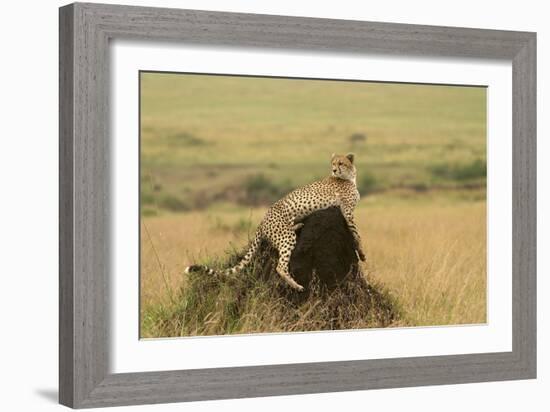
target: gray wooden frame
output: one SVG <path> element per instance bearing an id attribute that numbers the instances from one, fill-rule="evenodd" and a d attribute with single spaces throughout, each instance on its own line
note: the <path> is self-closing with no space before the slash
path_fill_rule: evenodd
<path id="1" fill-rule="evenodd" d="M 60 294 L 59 397 L 62 404 L 76 408 L 281 395 L 534 378 L 536 374 L 536 33 L 349 21 L 324 19 L 76 3 L 60 8 Z M 201 45 L 214 44 L 301 50 L 324 50 L 341 52 L 394 54 L 505 59 L 513 63 L 513 347 L 511 352 L 388 359 L 137 373 L 109 374 L 109 363 L 107 310 L 108 306 L 109 218 L 108 210 L 109 176 L 109 92 L 109 40 L 114 38 L 185 42 Z"/>

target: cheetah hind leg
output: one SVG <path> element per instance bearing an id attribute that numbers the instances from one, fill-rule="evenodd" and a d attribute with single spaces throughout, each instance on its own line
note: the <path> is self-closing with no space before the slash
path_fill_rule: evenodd
<path id="1" fill-rule="evenodd" d="M 299 291 L 303 291 L 304 287 L 297 283 L 292 277 L 289 272 L 289 264 L 291 253 L 295 246 L 296 242 L 296 235 L 294 231 L 290 230 L 284 234 L 279 241 L 276 242 L 276 247 L 279 253 L 279 258 L 276 270 L 279 275 L 294 289 Z"/>

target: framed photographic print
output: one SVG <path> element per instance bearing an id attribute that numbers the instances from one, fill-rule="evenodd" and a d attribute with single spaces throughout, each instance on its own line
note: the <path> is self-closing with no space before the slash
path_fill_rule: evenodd
<path id="1" fill-rule="evenodd" d="M 534 33 L 76 3 L 60 8 L 60 403 L 77 408 L 535 378 L 536 374 L 536 163 L 536 37 Z"/>

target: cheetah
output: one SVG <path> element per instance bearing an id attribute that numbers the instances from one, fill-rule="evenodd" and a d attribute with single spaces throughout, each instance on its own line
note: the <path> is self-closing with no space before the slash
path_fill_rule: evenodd
<path id="1" fill-rule="evenodd" d="M 291 254 L 296 244 L 296 231 L 304 224 L 299 222 L 313 212 L 335 206 L 339 207 L 354 238 L 357 255 L 361 261 L 365 261 L 365 256 L 361 244 L 361 239 L 354 221 L 353 212 L 360 198 L 356 183 L 356 169 L 354 163 L 354 153 L 344 155 L 332 154 L 331 163 L 331 174 L 325 178 L 294 190 L 276 202 L 269 208 L 257 229 L 253 239 L 244 258 L 235 266 L 227 270 L 225 274 L 229 275 L 240 271 L 251 261 L 259 246 L 262 239 L 266 239 L 277 249 L 279 256 L 276 271 L 289 286 L 299 291 L 304 290 L 303 286 L 297 283 L 289 272 L 289 263 Z M 217 274 L 214 270 L 202 265 L 192 265 L 184 269 L 186 273 L 198 271 L 205 271 L 209 274 Z"/>

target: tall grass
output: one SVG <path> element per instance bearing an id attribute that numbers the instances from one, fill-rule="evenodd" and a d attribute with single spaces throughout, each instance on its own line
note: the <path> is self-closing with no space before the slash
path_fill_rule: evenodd
<path id="1" fill-rule="evenodd" d="M 259 274 L 259 270 L 265 270 L 265 266 L 256 266 L 242 272 L 236 277 L 221 277 L 197 273 L 191 274 L 177 290 L 174 298 L 168 302 L 148 307 L 143 313 L 142 326 L 142 337 L 162 337 L 280 332 L 332 330 L 378 327 L 387 327 L 399 321 L 399 305 L 381 285 L 373 283 L 368 284 L 361 274 L 351 277 L 336 289 L 329 291 L 322 288 L 314 279 L 308 287 L 308 291 L 301 294 L 291 291 L 280 280 L 275 273 Z M 230 260 L 234 263 L 234 255 Z"/>
<path id="2" fill-rule="evenodd" d="M 485 199 L 486 173 L 486 92 L 485 88 L 253 78 L 145 73 L 141 75 L 141 263 L 141 332 L 146 337 L 385 326 L 409 326 L 478 323 L 486 321 L 486 228 Z M 331 152 L 355 151 L 361 200 L 354 215 L 361 232 L 369 261 L 361 267 L 369 286 L 356 282 L 332 296 L 313 295 L 298 303 L 279 293 L 276 277 L 261 281 L 249 273 L 231 281 L 183 275 L 184 267 L 194 262 L 218 265 L 231 261 L 246 244 L 268 206 L 292 189 L 328 175 Z"/>
<path id="3" fill-rule="evenodd" d="M 438 205 L 420 203 L 401 211 L 398 206 L 386 205 L 374 208 L 368 213 L 363 208 L 357 217 L 367 224 L 364 235 L 367 240 L 367 252 L 370 258 L 369 269 L 375 278 L 396 294 L 403 309 L 406 324 L 416 326 L 479 323 L 486 322 L 486 205 L 484 201 L 449 200 Z"/>
<path id="4" fill-rule="evenodd" d="M 353 282 L 330 298 L 314 294 L 299 305 L 285 297 L 277 288 L 277 276 L 267 280 L 259 279 L 250 269 L 234 279 L 184 275 L 183 270 L 186 265 L 197 262 L 207 263 L 215 267 L 221 267 L 234 261 L 237 252 L 244 247 L 265 209 L 257 208 L 247 215 L 242 209 L 230 207 L 219 208 L 207 213 L 201 212 L 167 215 L 142 219 L 151 234 L 151 239 L 142 238 L 142 276 L 141 299 L 142 335 L 147 337 L 326 329 L 482 323 L 486 321 L 486 290 L 485 201 L 469 199 L 470 193 L 433 194 L 420 197 L 413 192 L 406 192 L 400 195 L 378 194 L 363 200 L 356 212 L 368 259 L 363 268 L 370 290 Z M 156 247 L 163 267 L 156 260 L 152 246 Z M 223 230 L 219 227 L 240 227 L 242 230 Z M 358 299 L 354 292 L 360 293 L 366 301 Z M 342 312 L 334 316 L 333 308 L 338 308 Z"/>

